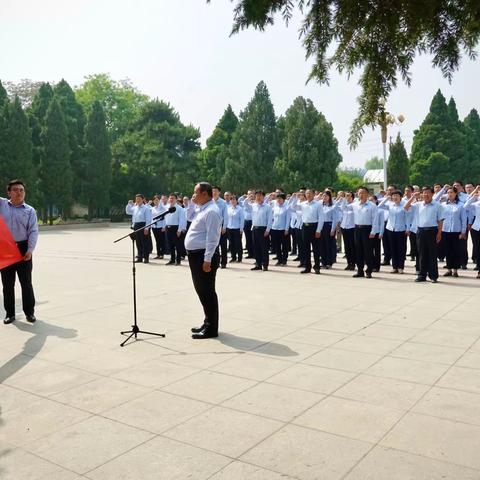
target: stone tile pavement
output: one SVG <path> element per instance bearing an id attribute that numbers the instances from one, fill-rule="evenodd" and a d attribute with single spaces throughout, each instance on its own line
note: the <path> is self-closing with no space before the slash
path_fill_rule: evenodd
<path id="1" fill-rule="evenodd" d="M 168 334 L 165 339 L 142 336 L 141 340 L 120 349 L 120 332 L 132 324 L 130 243 L 112 244 L 122 228 L 55 230 L 42 233 L 34 267 L 39 322 L 30 326 L 20 314 L 14 325 L 0 326 L 0 479 L 5 480 L 90 480 L 153 479 L 179 480 L 380 479 L 480 479 L 480 285 L 472 271 L 462 272 L 462 277 L 433 284 L 414 284 L 411 265 L 403 278 L 380 272 L 374 279 L 352 279 L 342 263 L 318 277 L 299 275 L 296 267 L 272 268 L 270 272 L 250 272 L 247 262 L 218 272 L 218 284 L 221 306 L 221 334 L 218 339 L 196 342 L 190 339 L 189 328 L 203 319 L 186 264 L 168 268 L 163 260 L 137 266 L 140 327 Z"/>

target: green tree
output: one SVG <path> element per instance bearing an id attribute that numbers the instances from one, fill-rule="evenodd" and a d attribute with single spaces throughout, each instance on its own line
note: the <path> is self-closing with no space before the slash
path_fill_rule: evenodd
<path id="1" fill-rule="evenodd" d="M 88 201 L 89 218 L 93 218 L 94 215 L 100 216 L 101 213 L 108 212 L 110 205 L 111 165 L 111 153 L 109 139 L 106 127 L 106 121 L 104 112 L 100 102 L 96 101 L 93 105 L 88 117 L 85 129 L 85 163 L 86 171 L 85 194 Z"/>
<path id="2" fill-rule="evenodd" d="M 414 136 L 410 160 L 410 172 L 416 183 L 424 184 L 428 183 L 427 178 L 423 178 L 419 173 L 432 170 L 426 168 L 426 163 L 430 159 L 438 161 L 438 156 L 431 157 L 431 153 L 441 153 L 447 158 L 448 172 L 450 175 L 450 179 L 444 179 L 451 182 L 453 177 L 463 176 L 466 172 L 464 170 L 465 146 L 465 136 L 456 121 L 452 107 L 448 107 L 444 97 L 439 89 L 432 100 L 429 112 Z M 443 182 L 440 178 L 434 181 Z M 435 169 L 433 165 L 431 169 Z"/>
<path id="3" fill-rule="evenodd" d="M 6 82 L 5 85 L 10 97 L 13 98 L 18 97 L 23 107 L 24 108 L 28 108 L 32 103 L 32 102 L 43 82 L 37 81 L 33 81 L 29 79 L 21 79 L 19 83 L 10 82 Z"/>
<path id="4" fill-rule="evenodd" d="M 350 191 L 355 192 L 359 187 L 363 185 L 363 176 L 358 169 L 347 168 L 343 168 L 337 170 L 337 180 L 333 184 L 333 188 L 337 191 Z"/>
<path id="5" fill-rule="evenodd" d="M 411 174 L 411 183 L 423 186 L 428 185 L 432 186 L 436 182 L 443 184 L 450 182 L 452 178 L 449 163 L 449 158 L 441 152 L 432 152 L 426 159 L 418 161 L 414 166 L 414 168 Z"/>
<path id="6" fill-rule="evenodd" d="M 338 151 L 338 142 L 334 136 L 331 124 L 327 122 L 323 114 L 318 112 L 311 100 L 301 97 L 297 97 L 287 111 L 281 123 L 281 157 L 275 161 L 275 170 L 277 182 L 281 183 L 287 190 L 294 191 L 301 185 L 315 187 L 321 187 L 334 184 L 336 178 L 336 170 L 341 161 L 341 156 Z"/>
<path id="7" fill-rule="evenodd" d="M 206 141 L 206 147 L 202 152 L 200 156 L 200 172 L 201 178 L 215 184 L 221 181 L 225 174 L 225 164 L 229 155 L 229 149 L 233 134 L 238 126 L 238 119 L 230 105 L 228 105 L 212 134 Z"/>
<path id="8" fill-rule="evenodd" d="M 148 96 L 140 93 L 132 84 L 129 80 L 122 80 L 118 81 L 114 80 L 107 74 L 102 73 L 85 77 L 85 82 L 76 89 L 76 97 L 78 101 L 83 107 L 85 112 L 89 112 L 95 101 L 99 101 L 104 109 L 107 123 L 107 128 L 112 142 L 116 140 L 128 130 L 129 126 L 139 118 L 141 110 L 149 101 Z"/>
<path id="9" fill-rule="evenodd" d="M 376 156 L 374 156 L 365 162 L 365 169 L 368 170 L 383 169 L 383 161 L 380 157 Z"/>
<path id="10" fill-rule="evenodd" d="M 0 82 L 0 110 L 3 109 L 4 105 L 8 102 L 8 94 L 1 81 Z"/>
<path id="11" fill-rule="evenodd" d="M 45 217 L 52 223 L 53 219 L 54 207 L 57 207 L 64 217 L 68 215 L 70 207 L 72 203 L 72 171 L 70 161 L 70 152 L 69 137 L 64 114 L 57 99 L 54 96 L 46 113 L 45 126 L 42 133 L 42 141 L 44 148 L 44 154 L 41 159 L 40 170 L 40 176 L 41 188 L 43 195 Z"/>
<path id="12" fill-rule="evenodd" d="M 156 100 L 148 103 L 142 108 L 140 115 L 127 132 L 112 145 L 113 163 L 113 172 L 111 196 L 113 205 L 121 205 L 134 193 L 140 191 L 149 196 L 159 192 L 177 191 L 190 193 L 198 176 L 197 164 L 200 147 L 199 141 L 200 131 L 192 126 L 183 125 L 178 115 L 169 104 Z"/>
<path id="13" fill-rule="evenodd" d="M 387 176 L 389 183 L 402 187 L 408 185 L 409 181 L 409 160 L 403 141 L 398 133 L 395 143 L 391 144 L 390 147 L 389 157 L 387 165 Z"/>
<path id="14" fill-rule="evenodd" d="M 366 125 L 374 126 L 378 115 L 381 111 L 381 98 L 386 98 L 397 85 L 399 76 L 407 85 L 411 84 L 410 68 L 417 54 L 431 53 L 433 67 L 439 68 L 444 76 L 450 79 L 460 64 L 463 52 L 474 59 L 480 35 L 480 11 L 477 0 L 395 0 L 387 2 L 360 0 L 353 2 L 344 2 L 337 0 L 235 0 L 233 34 L 250 27 L 261 30 L 274 23 L 275 15 L 280 14 L 288 24 L 297 6 L 304 18 L 300 33 L 307 57 L 314 60 L 309 78 L 328 84 L 330 67 L 349 75 L 359 68 L 362 72 L 359 82 L 362 91 L 359 100 L 359 113 L 352 126 L 350 144 L 356 146 Z"/>
<path id="15" fill-rule="evenodd" d="M 34 182 L 35 177 L 33 168 L 32 157 L 32 148 L 31 133 L 28 122 L 28 118 L 23 110 L 19 97 L 15 97 L 13 101 L 5 104 L 1 118 L 0 133 L 1 154 L 0 163 L 0 184 L 3 188 L 12 178 L 19 178 L 26 182 L 29 190 L 29 198 L 32 203 L 35 203 L 36 186 Z"/>
<path id="16" fill-rule="evenodd" d="M 240 121 L 233 135 L 230 150 L 230 154 L 226 161 L 224 178 L 222 182 L 225 186 L 238 192 L 257 186 L 268 189 L 273 188 L 274 184 L 273 170 L 274 162 L 279 153 L 279 142 L 274 109 L 267 87 L 262 80 L 257 86 L 253 97 L 245 109 L 240 113 Z"/>
<path id="17" fill-rule="evenodd" d="M 470 181 L 478 183 L 480 182 L 480 118 L 477 110 L 472 109 L 464 120 L 463 124 L 466 137 L 466 156 L 465 160 L 467 165 L 468 174 L 465 178 L 466 181 Z"/>
<path id="18" fill-rule="evenodd" d="M 59 83 L 56 84 L 53 90 L 54 94 L 62 109 L 66 124 L 69 138 L 70 154 L 70 160 L 72 168 L 72 194 L 75 201 L 86 199 L 84 195 L 82 195 L 84 184 L 87 181 L 82 148 L 84 139 L 85 117 L 82 106 L 77 102 L 74 91 L 63 78 Z"/>

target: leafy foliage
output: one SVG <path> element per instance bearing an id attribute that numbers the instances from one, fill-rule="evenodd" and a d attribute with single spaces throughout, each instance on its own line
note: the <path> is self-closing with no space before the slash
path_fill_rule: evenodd
<path id="1" fill-rule="evenodd" d="M 403 141 L 398 133 L 395 143 L 390 145 L 390 151 L 387 166 L 387 173 L 388 183 L 396 185 L 400 188 L 409 184 L 409 160 Z"/>
<path id="2" fill-rule="evenodd" d="M 355 147 L 361 139 L 365 126 L 375 126 L 377 115 L 382 111 L 381 99 L 386 98 L 397 85 L 400 77 L 407 85 L 411 84 L 410 68 L 417 54 L 432 54 L 432 66 L 440 69 L 443 75 L 450 80 L 459 66 L 464 52 L 472 59 L 476 56 L 475 48 L 480 38 L 480 8 L 478 0 L 397 0 L 382 1 L 360 0 L 354 1 L 325 0 L 236 0 L 232 33 L 251 27 L 262 30 L 273 24 L 276 15 L 281 15 L 288 24 L 296 7 L 304 16 L 300 34 L 308 58 L 314 60 L 309 78 L 328 85 L 330 69 L 335 68 L 341 73 L 351 74 L 361 70 L 360 84 L 362 92 L 358 100 L 359 112 L 351 127 L 350 146 Z"/>

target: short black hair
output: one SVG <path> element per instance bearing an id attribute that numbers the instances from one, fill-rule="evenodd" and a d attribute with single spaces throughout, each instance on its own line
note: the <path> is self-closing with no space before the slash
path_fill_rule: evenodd
<path id="1" fill-rule="evenodd" d="M 12 179 L 7 185 L 7 191 L 11 191 L 11 188 L 16 185 L 20 185 L 24 187 L 25 190 L 26 188 L 25 183 L 22 181 L 18 179 Z"/>
<path id="2" fill-rule="evenodd" d="M 402 192 L 399 190 L 395 190 L 393 193 L 392 191 L 392 195 L 400 195 L 398 196 L 402 197 Z"/>
<path id="3" fill-rule="evenodd" d="M 434 192 L 432 187 L 428 185 L 422 187 L 422 192 L 427 191 L 427 190 L 431 192 L 433 194 Z"/>
<path id="4" fill-rule="evenodd" d="M 176 198 L 177 200 L 178 197 L 176 193 L 171 193 L 167 196 L 171 197 L 172 196 Z"/>
<path id="5" fill-rule="evenodd" d="M 139 193 L 138 193 L 134 196 L 137 197 L 142 197 L 140 198 L 145 199 L 145 196 L 143 194 Z"/>
<path id="6" fill-rule="evenodd" d="M 263 196 L 265 196 L 265 194 L 263 190 L 255 190 L 255 195 L 260 194 Z"/>
<path id="7" fill-rule="evenodd" d="M 220 192 L 222 191 L 220 187 L 216 185 L 213 185 L 211 188 L 213 189 L 211 190 L 216 189 Z"/>
<path id="8" fill-rule="evenodd" d="M 359 186 L 361 187 L 358 187 L 357 191 L 364 190 L 369 194 L 370 193 L 368 188 L 364 186 Z"/>
<path id="9" fill-rule="evenodd" d="M 198 184 L 200 188 L 200 191 L 201 193 L 206 192 L 210 198 L 213 196 L 212 190 L 214 189 L 212 188 L 219 188 L 217 187 L 212 187 L 212 185 L 210 183 L 206 182 L 199 182 Z"/>
<path id="10" fill-rule="evenodd" d="M 276 196 L 276 198 L 283 198 L 281 199 L 286 200 L 286 194 L 282 192 L 281 193 L 277 193 Z"/>
<path id="11" fill-rule="evenodd" d="M 458 180 L 456 180 L 452 183 L 456 183 L 463 187 L 463 185 L 462 181 Z"/>
<path id="12" fill-rule="evenodd" d="M 411 190 L 412 192 L 414 189 L 412 185 L 406 185 L 405 189 L 406 188 L 407 188 Z"/>

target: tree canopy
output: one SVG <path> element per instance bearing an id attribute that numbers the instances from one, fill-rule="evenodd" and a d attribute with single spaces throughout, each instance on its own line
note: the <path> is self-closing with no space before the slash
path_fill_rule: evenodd
<path id="1" fill-rule="evenodd" d="M 350 142 L 351 147 L 357 146 L 366 126 L 374 126 L 378 115 L 382 110 L 381 98 L 386 98 L 397 85 L 400 77 L 408 86 L 412 82 L 410 68 L 417 55 L 429 53 L 432 57 L 432 66 L 439 69 L 446 78 L 451 79 L 464 54 L 471 58 L 476 58 L 475 49 L 480 39 L 480 6 L 478 0 L 396 0 L 384 1 L 358 0 L 351 2 L 335 0 L 230 0 L 235 3 L 232 34 L 250 27 L 262 30 L 273 24 L 278 15 L 288 24 L 297 9 L 304 16 L 300 34 L 306 53 L 306 58 L 314 60 L 309 78 L 328 85 L 331 68 L 350 75 L 358 70 L 362 73 L 359 81 L 362 91 L 359 100 L 359 112 L 351 127 Z"/>

